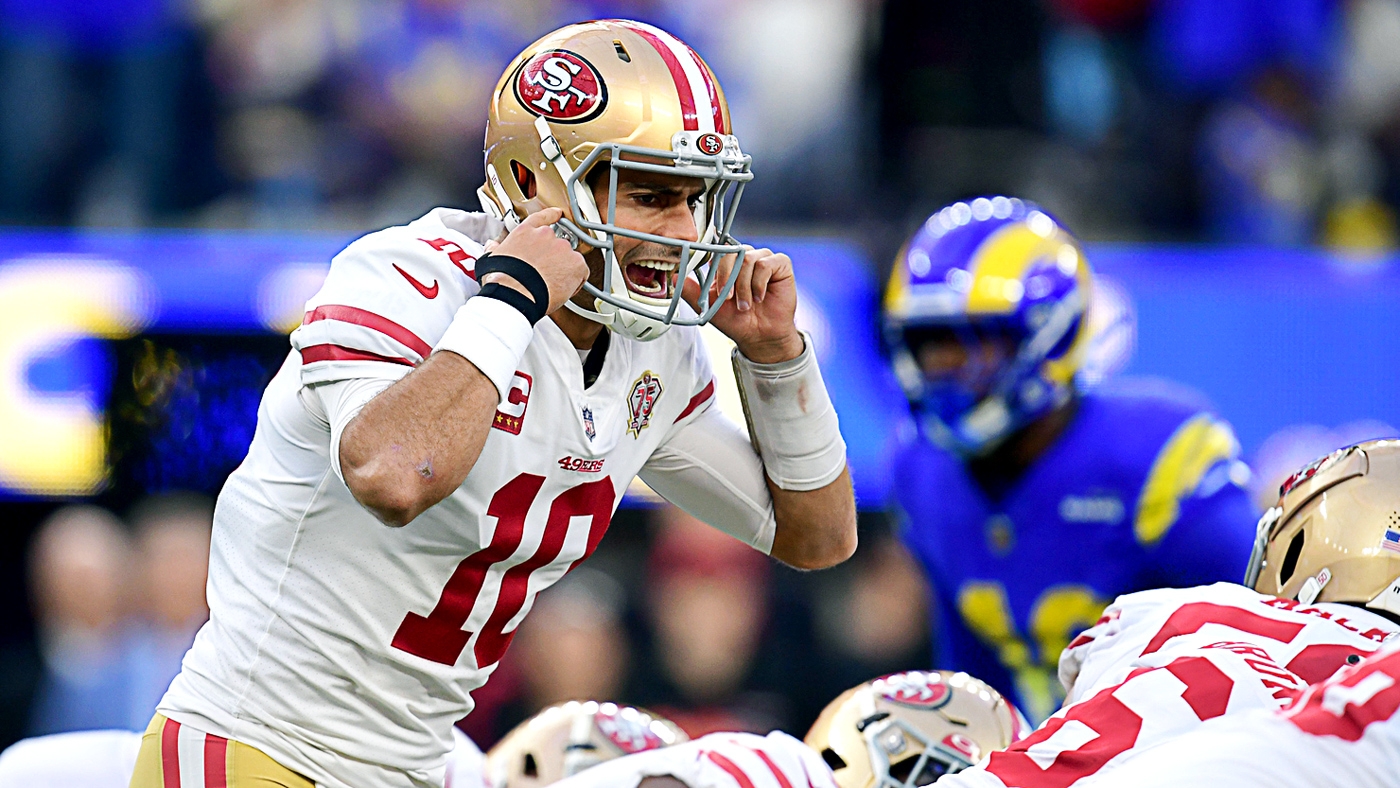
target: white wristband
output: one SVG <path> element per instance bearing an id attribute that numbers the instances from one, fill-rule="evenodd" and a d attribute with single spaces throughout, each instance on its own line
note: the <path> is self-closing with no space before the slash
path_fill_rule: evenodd
<path id="1" fill-rule="evenodd" d="M 504 397 L 519 363 L 533 336 L 533 328 L 527 318 L 513 306 L 494 298 L 471 297 L 457 312 L 453 320 L 434 348 L 432 352 L 449 351 L 464 357 L 479 369 L 496 387 L 499 399 Z"/>
<path id="2" fill-rule="evenodd" d="M 751 437 L 762 458 L 766 474 L 781 490 L 808 491 L 824 487 L 839 477 L 846 465 L 846 445 L 840 433 L 837 415 L 832 405 L 813 351 L 811 338 L 804 333 L 804 351 L 795 359 L 775 364 L 756 364 L 744 357 L 736 348 L 731 356 Z"/>

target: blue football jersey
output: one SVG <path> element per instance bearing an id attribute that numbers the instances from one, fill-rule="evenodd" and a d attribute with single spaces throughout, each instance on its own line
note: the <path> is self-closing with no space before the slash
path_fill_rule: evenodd
<path id="1" fill-rule="evenodd" d="M 1249 472 L 1238 459 L 1239 446 L 1231 428 L 1191 392 L 1166 385 L 1142 382 L 1085 393 L 1066 429 L 997 501 L 988 497 L 958 458 L 917 437 L 905 444 L 895 465 L 895 497 L 904 517 L 903 538 L 928 571 L 934 593 L 935 667 L 967 671 L 1011 697 L 1037 723 L 1057 710 L 1064 696 L 1056 672 L 1060 652 L 1078 632 L 1094 624 L 1107 604 L 1118 595 L 1149 588 L 1239 581 L 1250 555 L 1257 513 L 1243 487 Z"/>

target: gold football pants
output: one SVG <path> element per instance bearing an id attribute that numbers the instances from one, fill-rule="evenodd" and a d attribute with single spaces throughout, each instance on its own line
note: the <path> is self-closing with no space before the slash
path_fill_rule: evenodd
<path id="1" fill-rule="evenodd" d="M 145 732 L 130 786 L 134 788 L 315 788 L 313 782 L 279 764 L 261 751 L 245 744 L 195 730 L 157 714 Z"/>

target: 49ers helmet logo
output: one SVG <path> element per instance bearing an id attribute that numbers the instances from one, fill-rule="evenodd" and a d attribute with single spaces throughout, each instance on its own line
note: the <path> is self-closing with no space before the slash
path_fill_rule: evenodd
<path id="1" fill-rule="evenodd" d="M 534 55 L 521 66 L 514 81 L 514 91 L 517 98 L 527 110 L 555 122 L 576 123 L 592 119 L 605 107 L 607 99 L 606 87 L 600 73 L 583 57 L 565 50 L 548 50 Z"/>
<path id="2" fill-rule="evenodd" d="M 911 671 L 889 675 L 877 680 L 872 687 L 879 696 L 889 701 L 920 709 L 930 710 L 940 708 L 948 703 L 952 697 L 952 689 L 943 680 L 942 676 L 935 672 Z"/>
<path id="3" fill-rule="evenodd" d="M 719 154 L 723 149 L 723 141 L 717 134 L 711 133 L 706 133 L 699 136 L 696 142 L 696 147 L 704 154 L 713 156 Z"/>
<path id="4" fill-rule="evenodd" d="M 604 704 L 595 715 L 595 723 L 600 731 L 622 751 L 629 754 L 659 748 L 667 744 L 649 728 L 650 719 L 629 708 L 625 709 L 617 707 L 612 704 Z"/>

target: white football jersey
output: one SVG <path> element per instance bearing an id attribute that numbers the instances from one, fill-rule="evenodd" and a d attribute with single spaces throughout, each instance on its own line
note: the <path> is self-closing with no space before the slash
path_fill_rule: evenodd
<path id="1" fill-rule="evenodd" d="M 1239 585 L 1222 583 L 1197 588 L 1152 590 L 1118 597 L 1096 625 L 1077 637 L 1060 657 L 1060 674 L 1067 691 L 1067 705 L 1026 738 L 968 770 L 944 779 L 948 785 L 990 788 L 1063 788 L 1115 770 L 1131 753 L 1197 729 L 1207 719 L 1256 711 L 1272 712 L 1293 701 L 1310 681 L 1320 681 L 1377 649 L 1399 629 L 1385 618 L 1360 608 L 1336 604 L 1305 605 L 1264 595 Z"/>
<path id="2" fill-rule="evenodd" d="M 142 734 L 138 732 L 111 730 L 96 730 L 51 735 L 25 739 L 15 743 L 0 753 L 0 788 L 128 788 L 141 744 Z"/>
<path id="3" fill-rule="evenodd" d="M 1182 786 L 1199 788 L 1392 788 L 1400 783 L 1400 644 L 1389 643 L 1355 667 L 1346 668 L 1325 682 L 1311 686 L 1290 708 L 1277 712 L 1258 711 L 1207 722 L 1191 733 L 1135 753 L 1114 770 L 1085 783 L 1096 788 L 1164 788 Z"/>
<path id="4" fill-rule="evenodd" d="M 452 730 L 454 746 L 448 761 L 444 782 L 444 788 L 490 788 L 486 775 L 485 755 L 470 737 L 454 726 Z"/>
<path id="5" fill-rule="evenodd" d="M 552 584 L 595 549 L 631 479 L 646 469 L 667 490 L 666 474 L 692 472 L 668 452 L 668 442 L 709 411 L 715 387 L 697 329 L 677 327 L 647 344 L 614 335 L 595 384 L 585 389 L 579 354 L 553 320 L 541 320 L 498 411 L 479 459 L 459 489 L 403 528 L 386 527 L 356 502 L 340 476 L 337 441 L 348 418 L 335 406 L 344 391 L 368 391 L 358 406 L 427 357 L 463 302 L 478 291 L 471 267 L 484 248 L 466 234 L 474 215 L 440 208 L 417 221 L 362 237 L 336 256 L 322 290 L 308 303 L 304 324 L 292 334 L 293 351 L 264 394 L 249 455 L 226 483 L 216 505 L 208 590 L 211 614 L 158 710 L 177 722 L 257 747 L 285 766 L 329 787 L 442 786 L 453 723 L 472 709 L 471 692 L 486 682 L 538 592 Z M 765 489 L 764 500 L 735 503 L 758 516 L 734 516 L 717 525 L 766 553 L 775 528 Z M 762 480 L 761 462 L 736 427 L 724 439 L 741 449 L 737 471 Z"/>
<path id="6" fill-rule="evenodd" d="M 746 733 L 715 733 L 681 744 L 641 752 L 604 762 L 554 784 L 553 788 L 635 788 L 645 778 L 651 776 L 673 776 L 692 788 L 837 788 L 833 775 L 819 755 L 800 740 L 780 731 L 774 731 L 765 736 Z"/>

